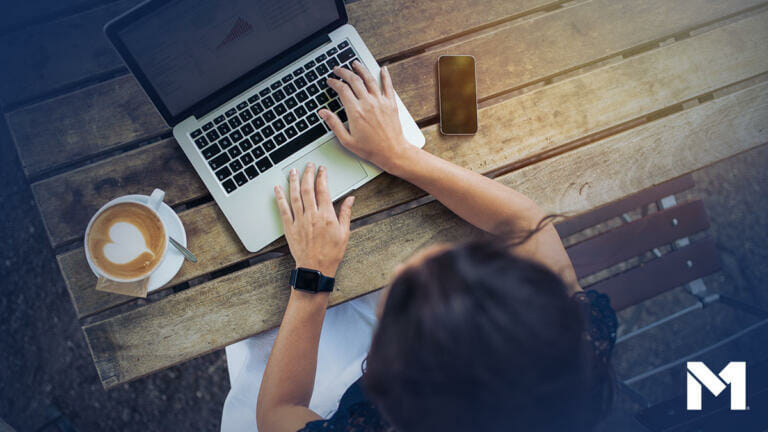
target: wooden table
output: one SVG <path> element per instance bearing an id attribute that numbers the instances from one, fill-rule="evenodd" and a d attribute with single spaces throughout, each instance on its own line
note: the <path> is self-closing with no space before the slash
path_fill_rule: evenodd
<path id="1" fill-rule="evenodd" d="M 380 62 L 389 64 L 397 91 L 427 137 L 426 150 L 461 165 L 486 174 L 529 195 L 549 212 L 577 214 L 768 142 L 768 9 L 764 0 L 598 0 L 576 1 L 528 0 L 362 0 L 348 5 L 349 17 Z M 48 65 L 73 64 L 51 83 L 36 81 L 32 90 L 69 89 L 57 97 L 19 106 L 6 116 L 51 241 L 103 385 L 106 389 L 188 360 L 279 325 L 288 296 L 287 275 L 293 263 L 281 239 L 255 255 L 244 249 L 170 134 L 170 130 L 100 35 L 100 22 L 137 2 L 126 0 L 49 24 L 52 32 L 82 39 L 79 50 L 56 49 L 63 36 L 51 44 Z M 151 192 L 154 187 L 165 189 L 167 202 L 177 210 L 188 232 L 189 248 L 199 256 L 198 264 L 185 263 L 178 275 L 163 290 L 144 301 L 96 291 L 80 244 L 88 218 L 106 201 L 122 194 Z M 426 244 L 475 236 L 475 231 L 435 201 L 384 218 L 369 217 L 423 196 L 421 190 L 384 174 L 357 191 L 354 228 L 330 303 L 337 304 L 386 285 L 392 266 Z M 474 137 L 442 137 L 437 128 L 435 61 L 440 54 L 471 54 L 477 58 L 480 130 Z"/>

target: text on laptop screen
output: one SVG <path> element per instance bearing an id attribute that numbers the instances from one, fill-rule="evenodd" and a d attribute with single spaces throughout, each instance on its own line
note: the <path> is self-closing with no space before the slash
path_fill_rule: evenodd
<path id="1" fill-rule="evenodd" d="M 172 115 L 176 115 L 297 43 L 338 19 L 339 15 L 334 0 L 224 0 L 212 1 L 181 0 L 174 1 L 143 17 L 120 32 L 121 39 Z"/>

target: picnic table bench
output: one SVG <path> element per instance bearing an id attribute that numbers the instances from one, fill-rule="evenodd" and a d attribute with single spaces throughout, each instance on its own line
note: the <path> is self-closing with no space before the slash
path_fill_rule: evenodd
<path id="1" fill-rule="evenodd" d="M 389 65 L 396 90 L 426 136 L 426 150 L 460 165 L 485 174 L 528 195 L 550 213 L 577 215 L 768 142 L 768 3 L 764 0 L 589 0 L 567 1 L 539 0 L 362 0 L 348 4 L 348 15 L 379 62 Z M 254 255 L 243 247 L 170 134 L 170 130 L 101 34 L 101 25 L 139 0 L 122 0 L 25 31 L 57 35 L 45 49 L 49 56 L 31 73 L 24 73 L 25 64 L 8 66 L 16 81 L 0 84 L 3 100 L 20 101 L 6 118 L 103 385 L 107 389 L 223 347 L 279 325 L 289 295 L 287 276 L 294 263 L 281 238 Z M 166 202 L 177 211 L 187 231 L 189 249 L 198 256 L 198 264 L 185 263 L 170 283 L 144 301 L 98 291 L 82 250 L 82 237 L 89 218 L 102 204 L 117 196 L 134 193 L 148 194 L 155 188 L 166 190 Z M 410 184 L 385 174 L 356 191 L 353 230 L 330 304 L 335 305 L 385 286 L 393 267 L 416 250 L 434 242 L 461 240 L 478 234 L 476 230 Z M 445 137 L 438 131 L 435 62 L 442 54 L 471 54 L 477 61 L 480 132 L 470 137 Z M 14 50 L 25 36 L 13 33 L 3 49 Z"/>

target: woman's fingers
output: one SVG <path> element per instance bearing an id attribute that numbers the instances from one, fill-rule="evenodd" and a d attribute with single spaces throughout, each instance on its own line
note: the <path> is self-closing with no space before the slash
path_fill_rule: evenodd
<path id="1" fill-rule="evenodd" d="M 338 219 L 341 226 L 347 230 L 349 230 L 351 219 L 351 213 L 355 198 L 354 196 L 350 196 L 345 199 L 342 204 L 339 211 L 339 215 Z"/>
<path id="2" fill-rule="evenodd" d="M 277 204 L 284 227 L 286 229 L 293 224 L 293 219 L 290 207 L 286 198 L 283 192 L 282 187 L 278 185 L 274 188 Z"/>
<path id="3" fill-rule="evenodd" d="M 389 99 L 394 99 L 394 91 L 392 81 L 386 66 L 381 68 L 382 93 L 385 97 Z"/>
<path id="4" fill-rule="evenodd" d="M 320 211 L 333 211 L 332 203 L 328 186 L 328 176 L 326 168 L 324 166 L 320 166 L 318 170 L 315 187 L 316 189 L 317 206 Z"/>
<path id="5" fill-rule="evenodd" d="M 369 93 L 376 95 L 380 95 L 381 93 L 378 83 L 367 68 L 359 61 L 355 60 L 352 65 L 354 70 L 362 79 Z"/>
<path id="6" fill-rule="evenodd" d="M 333 70 L 334 73 L 345 81 L 351 87 L 355 94 L 358 99 L 362 99 L 368 95 L 368 90 L 361 77 L 352 71 L 348 69 L 342 67 L 336 66 Z"/>
<path id="7" fill-rule="evenodd" d="M 291 207 L 293 211 L 294 218 L 297 219 L 304 213 L 303 205 L 301 200 L 299 183 L 298 174 L 296 168 L 292 168 L 289 175 L 289 188 Z"/>
<path id="8" fill-rule="evenodd" d="M 300 189 L 301 191 L 301 197 L 305 213 L 306 212 L 312 212 L 317 210 L 317 206 L 315 198 L 315 165 L 311 162 L 307 164 L 302 177 Z"/>
<path id="9" fill-rule="evenodd" d="M 338 93 L 344 107 L 348 110 L 351 108 L 357 109 L 358 105 L 358 101 L 357 98 L 350 87 L 343 82 L 336 79 L 329 78 L 326 83 L 334 90 Z"/>
<path id="10" fill-rule="evenodd" d="M 328 126 L 334 133 L 342 144 L 346 146 L 346 145 L 352 138 L 352 137 L 339 117 L 328 109 L 321 109 L 318 114 L 325 122 Z"/>

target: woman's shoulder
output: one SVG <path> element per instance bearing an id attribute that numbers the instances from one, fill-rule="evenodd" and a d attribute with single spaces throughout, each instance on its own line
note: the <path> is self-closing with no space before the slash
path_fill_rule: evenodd
<path id="1" fill-rule="evenodd" d="M 607 295 L 594 290 L 588 290 L 578 292 L 573 295 L 574 300 L 580 304 L 585 320 L 585 336 L 594 348 L 597 359 L 604 362 L 608 362 L 615 343 L 618 324 L 617 316 L 610 304 L 610 299 Z"/>

